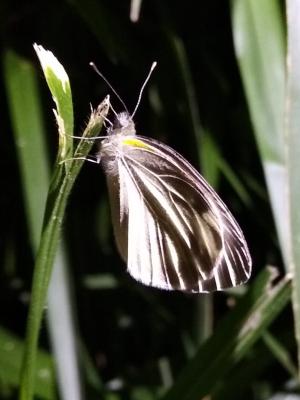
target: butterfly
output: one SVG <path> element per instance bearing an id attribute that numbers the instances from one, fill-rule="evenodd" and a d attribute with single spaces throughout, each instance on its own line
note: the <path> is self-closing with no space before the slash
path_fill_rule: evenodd
<path id="1" fill-rule="evenodd" d="M 137 105 L 132 115 L 127 111 L 115 114 L 115 120 L 108 129 L 107 135 L 101 142 L 97 158 L 105 173 L 109 192 L 112 220 L 117 247 L 121 256 L 127 264 L 128 273 L 138 281 L 144 284 L 162 289 L 201 293 L 230 288 L 246 282 L 250 277 L 252 264 L 248 247 L 241 229 L 231 213 L 215 191 L 191 164 L 172 148 L 156 140 L 137 135 L 133 118 L 141 97 L 141 93 L 154 67 L 151 70 L 141 90 Z"/>

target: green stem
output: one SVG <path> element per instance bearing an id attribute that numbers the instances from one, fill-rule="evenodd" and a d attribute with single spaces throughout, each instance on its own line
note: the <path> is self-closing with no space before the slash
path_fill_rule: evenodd
<path id="1" fill-rule="evenodd" d="M 21 380 L 19 398 L 21 400 L 32 400 L 34 391 L 35 367 L 39 333 L 51 275 L 62 223 L 68 198 L 76 178 L 83 164 L 84 160 L 76 160 L 76 157 L 85 157 L 90 150 L 93 144 L 93 140 L 81 140 L 74 154 L 74 160 L 61 164 L 57 163 L 54 172 L 47 199 L 45 216 L 44 221 L 40 245 L 38 251 L 33 276 L 31 299 L 27 324 L 26 337 L 26 343 L 21 372 Z M 103 123 L 103 117 L 107 112 L 108 106 L 105 100 L 92 115 L 83 135 L 86 138 L 92 138 L 99 134 Z"/>

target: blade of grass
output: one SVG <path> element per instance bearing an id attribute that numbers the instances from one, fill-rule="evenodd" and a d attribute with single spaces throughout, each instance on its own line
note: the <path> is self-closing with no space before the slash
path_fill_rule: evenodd
<path id="1" fill-rule="evenodd" d="M 210 395 L 216 387 L 216 383 L 225 377 L 228 372 L 246 355 L 254 344 L 260 337 L 264 331 L 277 316 L 287 304 L 290 298 L 291 287 L 290 282 L 286 278 L 282 280 L 274 286 L 271 284 L 273 272 L 268 269 L 260 274 L 247 293 L 241 300 L 235 308 L 217 327 L 215 332 L 200 348 L 194 358 L 189 363 L 178 378 L 175 384 L 167 394 L 161 398 L 164 400 L 175 400 L 179 399 L 184 400 L 194 400 Z"/>
<path id="2" fill-rule="evenodd" d="M 19 168 L 24 196 L 25 210 L 30 233 L 31 245 L 32 249 L 36 250 L 39 242 L 48 188 L 49 175 L 46 145 L 43 134 L 45 130 L 40 106 L 38 101 L 39 97 L 35 73 L 31 64 L 10 51 L 6 51 L 4 59 L 4 68 L 6 88 L 13 131 L 19 163 Z"/>
<path id="3" fill-rule="evenodd" d="M 55 363 L 57 380 L 60 397 L 63 400 L 71 399 L 76 400 L 81 400 L 83 391 L 82 382 L 80 378 L 80 373 L 77 341 L 78 337 L 78 330 L 76 324 L 76 318 L 74 315 L 74 302 L 72 297 L 71 288 L 72 280 L 71 282 L 68 272 L 67 257 L 64 244 L 62 241 L 59 245 L 48 290 L 47 307 L 47 326 Z"/>
<path id="4" fill-rule="evenodd" d="M 142 3 L 142 0 L 131 0 L 130 11 L 130 19 L 132 22 L 136 22 L 139 20 L 141 7 Z"/>
<path id="5" fill-rule="evenodd" d="M 277 359 L 293 378 L 297 380 L 298 378 L 298 374 L 297 369 L 294 364 L 291 358 L 289 353 L 286 349 L 271 333 L 267 332 L 265 332 L 262 337 L 263 340 L 266 345 L 274 355 Z"/>
<path id="6" fill-rule="evenodd" d="M 249 391 L 253 390 L 253 383 L 255 382 L 262 381 L 264 372 L 268 373 L 273 366 L 274 368 L 274 359 L 273 352 L 266 346 L 261 339 L 246 358 L 225 376 L 212 393 L 212 398 L 215 400 L 222 400 L 226 399 L 235 400 L 239 400 L 249 395 Z M 292 332 L 280 332 L 280 338 L 281 343 L 284 343 L 285 348 L 284 352 L 293 348 Z M 271 387 L 274 383 L 270 380 L 266 379 L 267 382 Z M 291 379 L 294 375 L 289 367 L 289 373 L 291 373 Z"/>
<path id="7" fill-rule="evenodd" d="M 289 175 L 289 204 L 291 228 L 291 245 L 292 249 L 291 258 L 291 270 L 293 277 L 293 306 L 295 325 L 296 337 L 298 348 L 298 374 L 300 379 L 300 210 L 299 206 L 300 202 L 300 137 L 300 116 L 299 112 L 300 106 L 300 5 L 299 1 L 289 0 L 286 2 L 287 10 L 288 42 L 287 69 L 287 84 L 286 107 L 286 127 L 287 163 Z"/>
<path id="8" fill-rule="evenodd" d="M 287 266 L 289 261 L 290 247 L 288 214 L 287 207 L 287 171 L 285 161 L 284 130 L 285 63 L 284 48 L 284 34 L 279 2 L 275 2 L 267 0 L 258 1 L 254 0 L 233 0 L 232 8 L 233 33 L 236 56 L 238 61 L 248 103 L 255 134 L 263 166 L 274 216 L 277 232 L 283 257 Z"/>

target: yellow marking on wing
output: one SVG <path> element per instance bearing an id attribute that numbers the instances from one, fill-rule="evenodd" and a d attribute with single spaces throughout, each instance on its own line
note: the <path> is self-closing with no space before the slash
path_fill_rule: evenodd
<path id="1" fill-rule="evenodd" d="M 122 142 L 124 145 L 127 145 L 135 147 L 143 148 L 148 149 L 150 150 L 151 148 L 152 147 L 146 144 L 142 141 L 138 139 L 130 138 L 125 139 L 124 138 Z"/>

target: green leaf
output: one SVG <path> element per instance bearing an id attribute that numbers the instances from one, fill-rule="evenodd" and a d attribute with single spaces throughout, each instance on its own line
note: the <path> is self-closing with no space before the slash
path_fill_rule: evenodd
<path id="1" fill-rule="evenodd" d="M 39 243 L 48 187 L 49 175 L 46 144 L 44 136 L 41 134 L 45 132 L 42 116 L 42 111 L 38 100 L 39 98 L 35 72 L 31 65 L 12 51 L 6 51 L 4 58 L 4 68 L 6 88 L 9 104 L 18 159 L 25 204 L 25 210 L 30 230 L 30 236 L 32 247 L 35 251 Z"/>
<path id="2" fill-rule="evenodd" d="M 289 219 L 291 226 L 291 260 L 290 267 L 293 278 L 293 303 L 296 337 L 298 348 L 298 375 L 300 370 L 300 209 L 299 207 L 300 201 L 300 116 L 299 112 L 300 106 L 300 9 L 298 1 L 288 0 L 287 3 L 288 46 L 287 65 L 287 87 L 286 110 L 286 132 L 287 164 L 289 176 L 289 192 L 288 207 L 290 212 Z"/>
<path id="3" fill-rule="evenodd" d="M 45 50 L 41 45 L 34 44 L 34 48 L 38 56 L 49 88 L 56 106 L 56 110 L 54 110 L 58 127 L 59 139 L 59 161 L 64 160 L 70 157 L 73 151 L 73 139 L 72 139 L 74 123 L 73 112 L 72 97 L 70 84 L 68 76 L 62 65 L 59 62 L 52 52 Z"/>
<path id="4" fill-rule="evenodd" d="M 287 267 L 289 258 L 289 230 L 287 205 L 287 196 L 288 178 L 286 164 L 284 129 L 285 87 L 285 57 L 283 21 L 282 21 L 279 2 L 266 0 L 233 0 L 233 10 L 232 14 L 233 26 L 233 33 L 236 56 L 238 61 L 248 103 L 253 127 L 264 170 L 277 231 L 284 259 Z"/>

